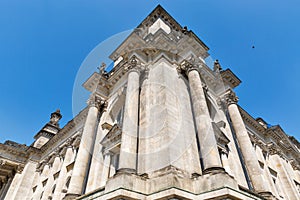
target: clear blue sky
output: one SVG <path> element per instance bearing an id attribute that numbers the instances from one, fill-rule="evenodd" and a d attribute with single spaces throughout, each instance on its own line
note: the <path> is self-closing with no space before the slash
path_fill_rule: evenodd
<path id="1" fill-rule="evenodd" d="M 254 117 L 262 117 L 270 124 L 280 124 L 287 133 L 300 139 L 299 118 L 300 108 L 299 104 L 300 90 L 299 78 L 300 72 L 300 4 L 299 0 L 289 1 L 268 0 L 240 1 L 225 0 L 215 1 L 181 1 L 177 0 L 155 1 L 69 1 L 61 0 L 29 1 L 1 0 L 0 5 L 0 103 L 0 143 L 8 139 L 27 144 L 31 144 L 34 136 L 45 123 L 49 121 L 49 114 L 59 107 L 63 115 L 60 125 L 65 125 L 72 117 L 72 91 L 75 78 L 81 64 L 90 51 L 102 41 L 115 34 L 136 27 L 159 3 L 182 25 L 194 31 L 209 47 L 211 56 L 215 59 L 219 59 L 224 69 L 228 67 L 243 81 L 236 91 L 240 99 L 239 103 Z"/>

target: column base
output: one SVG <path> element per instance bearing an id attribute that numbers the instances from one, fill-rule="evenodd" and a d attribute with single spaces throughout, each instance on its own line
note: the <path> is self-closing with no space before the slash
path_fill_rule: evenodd
<path id="1" fill-rule="evenodd" d="M 203 174 L 213 174 L 222 173 L 226 173 L 225 169 L 222 167 L 213 167 L 209 168 L 208 168 L 204 170 L 203 169 Z"/>
<path id="2" fill-rule="evenodd" d="M 67 193 L 63 199 L 64 200 L 72 200 L 80 196 L 80 194 L 77 194 Z"/>
<path id="3" fill-rule="evenodd" d="M 117 170 L 117 174 L 125 174 L 123 173 L 128 174 L 135 174 L 138 172 L 134 169 L 128 168 L 122 168 Z"/>

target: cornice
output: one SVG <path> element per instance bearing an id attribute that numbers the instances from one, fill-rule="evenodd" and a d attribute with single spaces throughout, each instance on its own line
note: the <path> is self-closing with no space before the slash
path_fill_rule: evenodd
<path id="1" fill-rule="evenodd" d="M 114 124 L 113 127 L 112 125 L 109 131 L 100 143 L 107 149 L 111 148 L 111 147 L 115 146 L 121 142 L 121 137 L 122 133 L 121 129 L 118 124 Z"/>
<path id="2" fill-rule="evenodd" d="M 229 69 L 224 70 L 220 71 L 221 76 L 223 81 L 228 84 L 231 88 L 234 88 L 238 86 L 241 82 L 241 80 Z"/>
<path id="3" fill-rule="evenodd" d="M 29 156 L 29 155 L 27 152 L 27 151 L 30 147 L 23 145 L 18 144 L 18 143 L 13 143 L 18 145 L 17 146 L 13 145 L 4 144 L 0 143 L 0 152 L 1 152 L 0 156 L 4 158 L 7 158 L 11 160 L 16 162 L 20 162 L 22 163 L 26 162 L 26 161 Z M 9 142 L 11 142 L 10 140 Z"/>
<path id="4" fill-rule="evenodd" d="M 243 119 L 246 124 L 247 125 L 252 127 L 259 133 L 263 134 L 266 129 L 260 124 L 247 112 L 240 106 L 238 105 L 239 110 L 241 115 Z"/>

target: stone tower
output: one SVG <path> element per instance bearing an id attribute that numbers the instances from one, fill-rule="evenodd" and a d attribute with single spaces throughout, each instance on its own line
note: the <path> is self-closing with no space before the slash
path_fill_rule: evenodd
<path id="1" fill-rule="evenodd" d="M 10 200 L 37 199 L 82 199 L 113 200 L 192 200 L 231 199 L 235 200 L 254 199 L 286 199 L 293 200 L 300 199 L 300 144 L 295 138 L 284 133 L 279 125 L 271 126 L 261 118 L 255 119 L 239 106 L 234 90 L 242 81 L 229 69 L 223 70 L 220 63 L 216 60 L 213 67 L 209 68 L 204 60 L 209 56 L 207 47 L 192 31 L 178 23 L 159 5 L 124 41 L 109 57 L 114 61 L 114 68 L 107 73 L 105 63 L 83 85 L 91 94 L 88 100 L 88 106 L 62 128 L 57 125 L 61 116 L 59 110 L 51 114 L 51 120 L 35 135 L 35 141 L 30 147 L 9 141 L 0 145 L 0 199 Z"/>

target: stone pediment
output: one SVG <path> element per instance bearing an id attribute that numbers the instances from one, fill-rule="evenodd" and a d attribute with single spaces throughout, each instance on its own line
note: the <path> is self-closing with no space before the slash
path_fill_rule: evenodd
<path id="1" fill-rule="evenodd" d="M 225 122 L 221 121 L 217 123 L 213 122 L 212 121 L 213 128 L 215 135 L 215 137 L 217 141 L 218 146 L 225 150 L 226 150 L 226 146 L 230 141 L 223 131 L 219 128 L 223 127 L 224 129 L 225 125 Z"/>
<path id="2" fill-rule="evenodd" d="M 110 129 L 109 131 L 100 143 L 107 149 L 108 149 L 117 145 L 121 143 L 121 137 L 122 133 L 121 129 L 118 124 L 114 124 Z"/>

